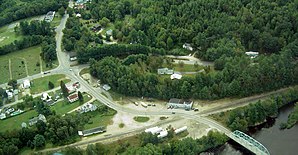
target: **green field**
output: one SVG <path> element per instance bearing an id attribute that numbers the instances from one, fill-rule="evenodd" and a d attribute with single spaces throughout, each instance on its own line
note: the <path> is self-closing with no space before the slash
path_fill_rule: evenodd
<path id="1" fill-rule="evenodd" d="M 181 67 L 180 68 L 179 64 L 173 64 L 174 71 L 185 72 L 196 72 L 204 68 L 202 67 L 204 66 L 199 66 L 195 67 L 194 65 L 189 64 L 185 64 Z"/>
<path id="2" fill-rule="evenodd" d="M 150 121 L 149 120 L 150 118 L 149 117 L 137 116 L 133 118 L 135 121 L 143 123 L 144 122 Z"/>
<path id="3" fill-rule="evenodd" d="M 115 110 L 108 108 L 108 112 L 104 113 L 101 113 L 97 111 L 87 113 L 91 116 L 91 117 L 89 121 L 90 122 L 92 123 L 88 123 L 84 125 L 84 129 L 89 129 L 101 126 L 106 126 L 112 123 L 112 119 L 117 112 Z M 101 106 L 106 106 L 104 105 L 98 101 L 97 100 L 93 102 L 93 104 Z"/>
<path id="4" fill-rule="evenodd" d="M 36 94 L 49 90 L 48 86 L 48 82 L 51 81 L 54 85 L 56 87 L 60 87 L 60 81 L 63 80 L 65 84 L 66 83 L 70 81 L 70 80 L 65 77 L 65 75 L 60 74 L 54 75 L 46 76 L 41 78 L 35 79 L 31 81 L 32 83 L 31 90 L 30 88 L 31 94 Z"/>
<path id="5" fill-rule="evenodd" d="M 7 130 L 11 130 L 9 131 L 16 129 L 21 129 L 21 126 L 22 122 L 28 123 L 27 124 L 29 127 L 28 121 L 29 123 L 29 119 L 33 118 L 31 117 L 35 117 L 37 116 L 37 112 L 35 110 L 31 110 L 26 112 L 25 112 L 22 114 L 12 117 L 8 118 L 4 120 L 0 120 L 0 132 L 3 132 Z"/>
<path id="6" fill-rule="evenodd" d="M 12 78 L 14 79 L 18 79 L 26 77 L 27 75 L 25 64 L 27 64 L 28 74 L 29 76 L 35 74 L 40 73 L 40 67 L 35 64 L 40 63 L 40 59 L 41 47 L 39 46 L 33 46 L 35 47 L 26 48 L 26 49 L 15 52 L 10 53 L 2 56 L 0 56 L 0 73 L 1 71 L 2 75 L 0 78 L 0 83 L 4 83 L 8 82 L 10 78 L 9 65 L 9 59 L 11 62 L 11 66 Z M 51 69 L 52 68 L 46 68 L 46 64 L 42 61 L 42 65 L 43 71 Z"/>
<path id="7" fill-rule="evenodd" d="M 56 114 L 60 114 L 61 115 L 65 114 L 70 111 L 82 105 L 83 103 L 79 103 L 81 102 L 77 101 L 73 103 L 69 103 L 68 101 L 64 100 L 62 101 L 61 101 L 57 103 L 51 107 L 51 110 L 55 110 Z M 82 95 L 84 96 L 84 104 L 85 103 L 91 100 L 91 95 L 89 98 L 88 95 L 84 94 L 86 95 Z"/>

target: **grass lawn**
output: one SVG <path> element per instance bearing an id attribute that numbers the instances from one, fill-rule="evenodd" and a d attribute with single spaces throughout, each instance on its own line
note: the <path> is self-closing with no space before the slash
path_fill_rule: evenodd
<path id="1" fill-rule="evenodd" d="M 3 132 L 7 130 L 20 129 L 21 129 L 21 123 L 24 122 L 28 124 L 26 125 L 30 125 L 28 123 L 30 118 L 35 117 L 37 116 L 37 112 L 35 110 L 31 110 L 29 111 L 28 111 L 16 116 L 8 118 L 4 120 L 0 120 L 0 124 L 1 128 L 0 127 L 0 132 Z"/>
<path id="2" fill-rule="evenodd" d="M 1 27 L 0 30 L 0 47 L 11 43 L 15 41 L 15 40 L 19 40 L 23 38 L 23 36 L 19 34 L 15 33 L 14 28 L 8 25 Z"/>
<path id="3" fill-rule="evenodd" d="M 60 114 L 61 115 L 65 114 L 70 111 L 82 105 L 83 103 L 79 103 L 81 102 L 77 101 L 73 103 L 69 103 L 68 101 L 64 100 L 62 101 L 61 101 L 57 103 L 51 107 L 51 110 L 55 110 L 56 114 Z M 84 96 L 84 103 L 88 102 L 90 99 L 91 101 L 91 95 L 89 98 L 87 94 L 82 95 Z"/>
<path id="4" fill-rule="evenodd" d="M 31 90 L 30 88 L 31 94 L 37 94 L 42 92 L 45 91 L 49 90 L 48 87 L 48 82 L 51 81 L 54 85 L 56 87 L 60 87 L 60 81 L 63 80 L 65 84 L 66 83 L 70 81 L 69 79 L 66 79 L 65 75 L 60 74 L 54 75 L 46 76 L 41 78 L 35 79 L 31 81 L 32 83 Z"/>
<path id="5" fill-rule="evenodd" d="M 90 73 L 90 68 L 85 68 L 81 70 L 79 74 L 80 74 L 80 76 L 84 75 L 85 74 Z"/>
<path id="6" fill-rule="evenodd" d="M 0 71 L 2 74 L 0 77 L 0 83 L 4 83 L 8 82 L 10 78 L 9 65 L 9 59 L 11 62 L 12 78 L 14 79 L 18 79 L 23 78 L 27 76 L 26 71 L 25 63 L 27 64 L 28 74 L 29 76 L 35 74 L 40 73 L 40 66 L 36 66 L 37 63 L 40 62 L 40 58 L 41 48 L 40 46 L 35 46 L 33 47 L 28 48 L 18 51 L 14 52 L 1 56 L 0 57 Z M 46 68 L 46 66 L 44 62 L 42 60 L 43 70 L 48 70 L 52 68 Z"/>
<path id="7" fill-rule="evenodd" d="M 135 121 L 143 123 L 144 122 L 150 121 L 149 120 L 150 118 L 149 117 L 137 116 L 133 118 Z"/>
<path id="8" fill-rule="evenodd" d="M 203 66 L 200 66 L 196 67 L 193 65 L 188 64 L 184 64 L 183 67 L 180 67 L 179 64 L 173 64 L 174 71 L 185 72 L 195 72 L 200 70 L 203 69 Z"/>
<path id="9" fill-rule="evenodd" d="M 89 129 L 101 126 L 106 126 L 112 123 L 112 119 L 117 112 L 115 110 L 108 108 L 108 111 L 103 113 L 103 112 L 96 111 L 87 113 L 87 114 L 91 116 L 89 122 L 92 122 L 84 125 L 84 129 Z M 96 100 L 96 101 L 93 102 L 95 105 L 104 106 L 103 104 Z"/>
<path id="10" fill-rule="evenodd" d="M 49 24 L 53 27 L 59 26 L 60 22 L 61 22 L 62 16 L 60 14 L 56 13 L 54 18 L 52 22 Z"/>

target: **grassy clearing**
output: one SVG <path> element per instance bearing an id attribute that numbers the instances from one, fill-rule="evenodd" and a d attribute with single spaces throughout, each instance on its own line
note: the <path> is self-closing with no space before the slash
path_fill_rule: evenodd
<path id="1" fill-rule="evenodd" d="M 55 75 L 46 76 L 41 78 L 40 78 L 32 80 L 32 85 L 30 90 L 31 92 L 31 94 L 36 94 L 49 90 L 48 87 L 48 82 L 51 81 L 54 85 L 56 87 L 60 87 L 60 81 L 63 80 L 65 84 L 66 83 L 70 81 L 69 79 L 66 79 L 65 75 L 59 74 Z"/>
<path id="2" fill-rule="evenodd" d="M 57 13 L 56 13 L 54 18 L 52 22 L 49 24 L 53 27 L 59 26 L 60 22 L 61 22 L 62 16 Z"/>
<path id="3" fill-rule="evenodd" d="M 196 72 L 204 68 L 202 67 L 204 66 L 199 66 L 195 67 L 194 65 L 189 64 L 185 64 L 181 67 L 180 68 L 179 64 L 173 64 L 174 71 L 185 72 Z"/>
<path id="4" fill-rule="evenodd" d="M 12 76 L 13 79 L 18 79 L 26 77 L 26 69 L 25 64 L 26 62 L 29 76 L 35 74 L 40 73 L 40 67 L 35 64 L 40 63 L 40 59 L 41 47 L 39 46 L 36 46 L 14 52 L 10 53 L 6 55 L 0 56 L 0 72 L 3 73 L 0 78 L 0 83 L 7 83 L 10 77 L 9 66 L 9 60 L 11 60 L 11 64 Z M 52 68 L 46 68 L 46 66 L 44 62 L 42 60 L 43 70 L 48 70 Z"/>
<path id="5" fill-rule="evenodd" d="M 1 27 L 0 30 L 0 47 L 11 43 L 15 41 L 16 40 L 20 40 L 24 37 L 22 35 L 15 33 L 14 28 L 8 25 Z"/>
<path id="6" fill-rule="evenodd" d="M 133 118 L 135 121 L 143 123 L 144 122 L 150 121 L 149 120 L 150 118 L 149 117 L 137 116 Z"/>
<path id="7" fill-rule="evenodd" d="M 51 107 L 51 110 L 55 110 L 56 114 L 60 114 L 61 115 L 65 114 L 70 111 L 71 111 L 76 108 L 82 105 L 83 103 L 79 103 L 81 102 L 77 101 L 73 103 L 69 103 L 68 101 L 64 100 L 62 101 L 61 101 L 57 103 Z M 84 104 L 85 103 L 91 100 L 91 95 L 89 98 L 87 94 L 82 95 L 84 96 Z"/>
<path id="8" fill-rule="evenodd" d="M 90 115 L 90 119 L 88 123 L 84 126 L 84 129 L 89 129 L 101 126 L 106 126 L 110 124 L 112 124 L 112 119 L 117 112 L 115 110 L 108 108 L 108 111 L 106 112 L 95 111 L 93 112 L 89 112 L 88 115 Z M 97 100 L 93 102 L 94 104 L 99 106 L 99 108 L 105 106 Z"/>
<path id="9" fill-rule="evenodd" d="M 37 112 L 35 110 L 31 110 L 26 112 L 25 112 L 19 115 L 12 117 L 9 118 L 4 120 L 0 120 L 0 124 L 1 128 L 0 127 L 0 132 L 3 132 L 7 130 L 11 130 L 9 131 L 16 129 L 21 129 L 21 123 L 24 122 L 28 124 L 26 125 L 30 125 L 27 123 L 29 123 L 29 119 L 33 117 L 37 116 Z"/>
<path id="10" fill-rule="evenodd" d="M 79 74 L 81 76 L 85 74 L 90 73 L 90 68 L 85 68 L 81 70 Z"/>

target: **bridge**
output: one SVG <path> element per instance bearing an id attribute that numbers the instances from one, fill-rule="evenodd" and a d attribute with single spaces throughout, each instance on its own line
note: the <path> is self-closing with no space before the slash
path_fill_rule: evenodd
<path id="1" fill-rule="evenodd" d="M 227 134 L 227 136 L 234 140 L 236 142 L 243 146 L 249 150 L 257 155 L 270 155 L 269 151 L 259 142 L 254 139 L 248 135 L 240 131 L 236 130 L 235 131 L 230 133 L 231 134 Z"/>

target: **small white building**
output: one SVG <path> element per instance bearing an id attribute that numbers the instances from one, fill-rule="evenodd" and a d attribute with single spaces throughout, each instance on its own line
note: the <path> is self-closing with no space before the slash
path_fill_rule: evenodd
<path id="1" fill-rule="evenodd" d="M 0 118 L 1 120 L 6 118 L 6 114 L 5 113 L 1 113 L 0 116 Z"/>
<path id="2" fill-rule="evenodd" d="M 176 79 L 180 80 L 182 77 L 182 75 L 180 74 L 174 73 L 176 74 L 172 74 L 170 78 L 173 80 L 174 79 Z"/>
<path id="3" fill-rule="evenodd" d="M 106 31 L 106 36 L 112 36 L 113 29 L 112 31 L 112 29 L 108 29 L 110 30 Z"/>
<path id="4" fill-rule="evenodd" d="M 183 44 L 183 48 L 188 50 L 193 51 L 193 47 L 190 47 L 192 46 L 188 43 L 184 43 L 186 44 Z"/>
<path id="5" fill-rule="evenodd" d="M 174 130 L 175 134 L 178 134 L 182 132 L 187 130 L 187 126 L 184 126 L 180 128 L 175 130 L 175 132 Z"/>
<path id="6" fill-rule="evenodd" d="M 81 14 L 79 13 L 77 14 L 76 15 L 77 18 L 81 18 Z"/>
<path id="7" fill-rule="evenodd" d="M 13 98 L 13 91 L 11 90 L 6 90 L 6 93 L 8 97 L 7 97 L 9 100 Z"/>
<path id="8" fill-rule="evenodd" d="M 168 131 L 166 130 L 162 130 L 164 131 L 161 131 L 157 137 L 159 138 L 163 138 L 167 136 L 168 135 Z"/>
<path id="9" fill-rule="evenodd" d="M 31 87 L 30 80 L 27 79 L 23 81 L 23 85 L 22 85 L 24 89 L 27 89 Z"/>
<path id="10" fill-rule="evenodd" d="M 108 84 L 104 84 L 103 87 L 103 89 L 107 91 L 111 89 L 111 88 Z"/>
<path id="11" fill-rule="evenodd" d="M 250 56 L 251 60 L 252 59 L 258 56 L 259 54 L 259 52 L 258 52 L 248 51 L 250 52 L 245 52 L 246 55 Z"/>
<path id="12" fill-rule="evenodd" d="M 27 128 L 27 123 L 23 122 L 22 121 L 21 127 L 23 128 Z"/>
<path id="13" fill-rule="evenodd" d="M 45 101 L 43 102 L 48 102 L 52 101 L 52 97 L 50 96 L 49 95 L 49 94 L 45 92 L 45 94 L 44 92 L 41 96 L 41 100 Z"/>
<path id="14" fill-rule="evenodd" d="M 158 70 L 158 74 L 162 75 L 165 74 L 170 74 L 168 75 L 174 74 L 174 70 L 173 69 L 163 68 L 159 68 Z"/>

